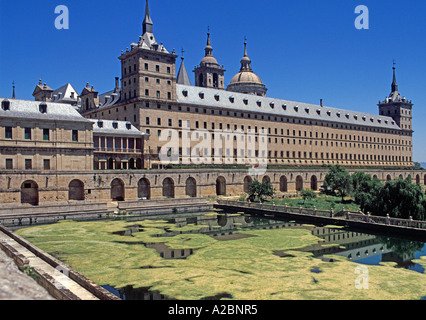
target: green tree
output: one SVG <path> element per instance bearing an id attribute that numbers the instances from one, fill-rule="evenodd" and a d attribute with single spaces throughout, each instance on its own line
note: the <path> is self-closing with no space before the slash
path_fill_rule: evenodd
<path id="1" fill-rule="evenodd" d="M 262 183 L 255 179 L 249 184 L 248 200 L 252 202 L 263 202 L 267 196 L 272 196 L 276 193 L 275 192 L 271 183 L 268 179 Z"/>
<path id="2" fill-rule="evenodd" d="M 324 180 L 324 185 L 331 188 L 333 192 L 337 192 L 339 196 L 341 196 L 343 202 L 345 196 L 349 194 L 351 187 L 352 182 L 350 174 L 346 170 L 346 169 L 338 165 L 335 166 L 331 167 L 329 172 L 326 176 Z"/>
<path id="3" fill-rule="evenodd" d="M 386 182 L 386 183 L 378 193 L 376 199 L 377 207 L 376 212 L 372 212 L 373 214 L 380 215 L 384 215 L 389 214 L 389 216 L 404 219 L 411 217 L 415 220 L 424 220 L 425 214 L 425 207 L 424 205 L 425 201 L 424 194 L 421 187 L 418 185 L 411 183 L 411 179 L 408 178 L 404 180 L 400 179 Z"/>
<path id="4" fill-rule="evenodd" d="M 314 191 L 309 189 L 305 190 L 304 189 L 301 191 L 301 195 L 304 200 L 303 204 L 305 204 L 306 200 L 310 200 L 315 199 L 317 195 L 316 194 Z"/>
<path id="5" fill-rule="evenodd" d="M 380 210 L 379 203 L 376 201 L 383 186 L 378 179 L 374 179 L 369 175 L 362 173 L 356 172 L 358 173 L 353 174 L 352 177 L 353 197 L 355 202 L 360 206 L 361 211 L 366 212 L 376 212 Z"/>

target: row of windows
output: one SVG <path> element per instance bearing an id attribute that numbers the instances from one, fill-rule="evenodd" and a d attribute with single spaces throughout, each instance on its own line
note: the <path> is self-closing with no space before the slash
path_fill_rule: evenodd
<path id="1" fill-rule="evenodd" d="M 276 159 L 310 159 L 315 160 L 319 159 L 334 160 L 346 160 L 353 161 L 351 160 L 366 161 L 378 161 L 393 162 L 398 161 L 400 162 L 411 161 L 411 157 L 405 156 L 398 156 L 359 154 L 314 152 L 290 151 L 273 151 L 268 151 L 268 157 L 271 161 L 272 157 Z M 217 155 L 215 152 L 215 148 L 212 148 L 210 154 L 207 148 L 200 150 L 200 148 L 195 148 L 195 155 L 209 157 L 220 156 L 231 156 L 231 148 L 225 148 L 225 154 L 223 154 L 223 149 L 219 147 Z M 259 154 L 259 150 L 254 150 L 254 155 L 251 150 L 240 149 L 239 156 L 237 149 L 233 149 L 233 156 L 236 157 L 240 156 L 243 157 L 247 156 L 248 157 L 259 157 L 261 153 L 263 159 L 266 155 L 266 151 L 264 150 Z M 191 148 L 187 148 L 186 152 L 186 156 L 193 155 L 191 152 Z M 179 147 L 179 156 L 183 156 L 183 150 Z M 172 153 L 172 149 L 170 148 L 167 153 L 170 157 Z M 162 147 L 158 147 L 157 152 L 160 153 Z"/>
<path id="2" fill-rule="evenodd" d="M 370 137 L 357 135 L 348 135 L 329 133 L 324 134 L 323 132 L 315 132 L 315 138 L 328 139 L 339 139 L 340 135 L 340 140 L 365 142 L 369 142 L 391 144 L 404 144 L 411 145 L 411 141 L 383 138 Z M 296 136 L 296 130 L 292 130 L 288 129 L 285 131 L 282 127 L 280 130 L 282 136 L 287 132 L 287 137 L 291 135 Z M 219 123 L 217 128 L 215 122 L 212 122 L 210 129 L 213 130 L 217 129 L 221 130 L 224 128 L 223 123 Z M 311 131 L 303 131 L 303 136 L 305 137 L 314 138 L 314 133 Z M 242 125 L 238 129 L 238 125 L 234 125 L 233 130 L 236 131 L 240 129 L 244 132 L 246 126 Z M 168 119 L 166 124 L 170 127 L 174 126 L 173 125 L 173 119 Z M 145 125 L 151 125 L 150 117 L 145 117 Z M 157 118 L 157 126 L 162 126 L 162 118 Z M 182 129 L 183 122 L 179 118 L 178 123 L 178 127 Z M 195 121 L 195 129 L 199 129 L 200 125 L 199 121 Z M 203 121 L 203 128 L 208 130 L 208 123 Z M 186 127 L 190 129 L 190 120 L 186 120 Z M 231 130 L 231 125 L 226 123 L 226 130 Z M 279 129 L 275 127 L 274 131 L 275 135 L 278 135 Z M 254 128 L 254 133 L 258 133 L 258 128 L 256 125 Z M 272 134 L 272 129 L 268 127 L 268 134 Z M 302 137 L 302 132 L 300 129 L 297 136 Z M 252 130 L 251 126 L 247 126 L 247 130 Z M 265 128 L 261 126 L 261 130 L 265 130 Z M 275 138 L 275 142 L 278 143 L 277 138 Z M 281 138 L 282 143 L 284 143 L 283 138 Z"/>
<path id="3" fill-rule="evenodd" d="M 127 96 L 129 99 L 136 98 L 137 96 L 137 91 L 135 88 L 133 91 L 133 96 L 131 91 L 124 93 L 124 100 L 127 100 Z M 158 90 L 157 89 L 155 96 L 158 100 L 159 99 L 163 98 L 160 91 Z M 167 92 L 167 100 L 171 100 L 172 99 L 172 95 L 171 92 Z M 145 96 L 148 97 L 150 96 L 150 91 L 149 89 L 145 89 Z"/>
<path id="4" fill-rule="evenodd" d="M 123 67 L 123 73 L 124 75 L 131 74 L 132 72 L 132 66 L 127 66 L 129 67 Z M 151 71 L 148 63 L 144 63 L 144 70 L 147 71 Z M 160 65 L 155 65 L 155 72 L 161 72 L 161 70 Z M 166 67 L 166 72 L 167 74 L 171 74 L 171 67 L 169 66 Z M 133 72 L 137 72 L 138 70 L 137 64 L 134 64 L 133 67 Z"/>
<path id="5" fill-rule="evenodd" d="M 13 127 L 5 127 L 5 139 L 13 139 Z M 27 140 L 32 140 L 32 128 L 24 128 L 24 139 Z M 50 141 L 50 129 L 44 128 L 42 129 L 43 133 L 43 141 Z M 78 130 L 72 130 L 71 137 L 73 142 L 78 142 Z"/>
<path id="6" fill-rule="evenodd" d="M 404 135 L 411 135 L 410 133 L 393 130 L 386 129 L 382 128 L 359 126 L 349 125 L 345 124 L 333 123 L 319 121 L 313 120 L 305 120 L 293 118 L 289 118 L 278 116 L 269 116 L 261 114 L 256 114 L 231 111 L 228 111 L 211 109 L 195 107 L 185 107 L 179 106 L 173 107 L 169 104 L 166 108 L 169 110 L 193 113 L 211 114 L 214 115 L 235 117 L 252 119 L 272 121 L 297 124 L 311 125 L 341 129 L 375 132 Z M 151 106 L 148 102 L 144 104 L 146 108 L 150 108 Z M 157 104 L 157 109 L 161 109 L 163 107 L 159 104 Z"/>
<path id="7" fill-rule="evenodd" d="M 24 166 L 25 170 L 32 170 L 33 168 L 33 164 L 32 159 L 24 159 Z M 5 159 L 5 167 L 7 170 L 11 170 L 14 169 L 14 163 L 13 159 Z M 51 170 L 50 159 L 43 159 L 43 170 Z"/>

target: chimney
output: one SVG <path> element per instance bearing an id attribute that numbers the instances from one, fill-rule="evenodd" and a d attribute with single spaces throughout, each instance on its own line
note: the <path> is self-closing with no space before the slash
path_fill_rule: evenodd
<path id="1" fill-rule="evenodd" d="M 323 99 L 320 99 L 320 106 L 323 107 Z"/>
<path id="2" fill-rule="evenodd" d="M 118 92 L 119 88 L 119 77 L 115 77 L 115 87 L 114 91 L 115 93 Z"/>

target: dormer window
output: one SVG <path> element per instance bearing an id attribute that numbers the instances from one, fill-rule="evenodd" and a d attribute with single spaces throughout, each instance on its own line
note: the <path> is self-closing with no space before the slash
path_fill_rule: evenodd
<path id="1" fill-rule="evenodd" d="M 328 116 L 331 116 L 331 111 L 328 110 L 327 113 Z"/>
<path id="2" fill-rule="evenodd" d="M 287 110 L 287 106 L 288 105 L 284 104 L 283 103 L 282 108 L 285 112 Z"/>
<path id="3" fill-rule="evenodd" d="M 39 112 L 43 114 L 47 113 L 47 104 L 45 103 L 41 103 L 39 106 Z"/>
<path id="4" fill-rule="evenodd" d="M 229 99 L 231 103 L 234 103 L 234 97 L 232 96 L 230 96 Z"/>
<path id="5" fill-rule="evenodd" d="M 354 119 L 357 120 L 358 120 L 358 115 L 354 115 Z"/>
<path id="6" fill-rule="evenodd" d="M 219 101 L 220 97 L 219 94 L 217 94 L 214 96 L 216 101 Z"/>
<path id="7" fill-rule="evenodd" d="M 298 105 L 294 106 L 294 109 L 297 113 L 298 111 L 298 106 L 296 106 Z"/>
<path id="8" fill-rule="evenodd" d="M 117 122 L 113 122 L 112 125 L 114 129 L 118 129 L 118 123 Z"/>
<path id="9" fill-rule="evenodd" d="M 340 119 L 341 114 L 342 113 L 338 112 L 336 114 Z"/>
<path id="10" fill-rule="evenodd" d="M 271 108 L 274 109 L 274 102 L 271 102 L 270 105 Z"/>
<path id="11" fill-rule="evenodd" d="M 321 114 L 321 110 L 319 109 L 316 110 L 316 111 L 319 116 Z"/>
<path id="12" fill-rule="evenodd" d="M 261 107 L 261 103 L 262 105 L 261 100 L 257 100 L 257 102 L 256 102 L 259 107 Z"/>
<path id="13" fill-rule="evenodd" d="M 10 101 L 6 100 L 2 101 L 2 102 L 1 106 L 4 111 L 6 111 L 10 110 Z"/>
<path id="14" fill-rule="evenodd" d="M 247 105 L 248 105 L 248 99 L 244 98 L 246 99 L 243 99 L 244 104 Z"/>
<path id="15" fill-rule="evenodd" d="M 182 91 L 183 96 L 186 97 L 188 96 L 188 92 L 186 89 Z"/>
<path id="16" fill-rule="evenodd" d="M 204 99 L 204 93 L 203 92 L 199 92 L 199 97 L 202 99 Z"/>
<path id="17" fill-rule="evenodd" d="M 345 116 L 348 120 L 350 116 L 347 112 L 347 114 L 345 114 Z"/>
<path id="18" fill-rule="evenodd" d="M 309 107 L 306 107 L 305 110 L 306 113 L 309 113 Z"/>
<path id="19" fill-rule="evenodd" d="M 103 121 L 101 120 L 100 119 L 97 123 L 97 124 L 99 128 L 103 128 Z"/>
<path id="20" fill-rule="evenodd" d="M 129 122 L 126 123 L 126 127 L 129 131 L 131 128 L 131 123 Z"/>

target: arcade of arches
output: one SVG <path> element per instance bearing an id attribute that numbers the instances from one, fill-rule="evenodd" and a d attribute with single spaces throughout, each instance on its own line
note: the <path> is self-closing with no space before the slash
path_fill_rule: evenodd
<path id="1" fill-rule="evenodd" d="M 262 181 L 270 181 L 277 193 L 294 193 L 306 189 L 319 190 L 328 171 L 328 169 L 311 171 L 307 170 L 269 170 L 266 174 L 259 176 L 250 176 L 247 170 L 223 170 L 219 172 L 212 170 L 190 170 L 144 171 L 139 174 L 135 171 L 71 174 L 62 176 L 57 188 L 53 176 L 39 175 L 35 174 L 24 178 L 20 175 L 0 175 L 0 183 L 6 187 L 0 190 L 0 203 L 19 203 L 29 205 L 39 205 L 45 203 L 68 201 L 110 201 L 143 200 L 169 198 L 190 198 L 212 196 L 238 196 L 243 193 L 247 193 L 251 182 L 255 179 Z M 405 170 L 391 171 L 384 171 L 366 172 L 384 182 L 400 178 L 411 178 L 412 182 L 426 188 L 426 171 L 409 171 Z"/>

